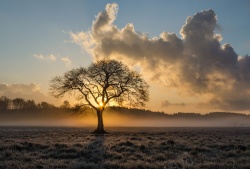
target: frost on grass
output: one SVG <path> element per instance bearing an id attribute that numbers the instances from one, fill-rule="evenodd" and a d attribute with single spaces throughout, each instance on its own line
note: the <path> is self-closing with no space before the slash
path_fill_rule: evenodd
<path id="1" fill-rule="evenodd" d="M 2 127 L 0 130 L 0 168 L 71 168 L 75 169 L 86 168 L 95 169 L 104 168 L 117 168 L 121 169 L 134 168 L 143 168 L 156 169 L 161 168 L 170 169 L 187 168 L 191 169 L 206 168 L 248 168 L 250 165 L 250 132 L 249 128 L 122 128 L 109 128 L 110 133 L 107 135 L 98 135 L 90 134 L 93 129 L 83 128 L 12 128 Z"/>

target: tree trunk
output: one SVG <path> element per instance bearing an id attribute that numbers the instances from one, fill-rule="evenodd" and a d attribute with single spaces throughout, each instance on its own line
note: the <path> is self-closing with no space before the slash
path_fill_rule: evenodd
<path id="1" fill-rule="evenodd" d="M 104 130 L 103 119 L 103 115 L 102 117 L 103 113 L 103 110 L 98 109 L 97 111 L 97 115 L 98 123 L 97 127 L 94 131 L 94 133 L 101 134 L 103 134 L 108 133 Z"/>

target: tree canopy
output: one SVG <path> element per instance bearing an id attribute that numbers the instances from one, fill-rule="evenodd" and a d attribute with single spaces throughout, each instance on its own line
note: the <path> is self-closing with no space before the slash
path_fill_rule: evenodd
<path id="1" fill-rule="evenodd" d="M 76 99 L 81 101 L 83 106 L 89 106 L 96 110 L 98 118 L 99 120 L 99 112 L 101 117 L 100 116 L 102 122 L 102 113 L 107 105 L 112 102 L 120 105 L 125 103 L 132 107 L 140 106 L 144 106 L 145 102 L 149 100 L 148 84 L 144 81 L 139 73 L 135 71 L 131 70 L 125 65 L 121 62 L 114 60 L 103 60 L 92 63 L 88 68 L 81 67 L 68 71 L 62 76 L 58 76 L 53 78 L 50 83 L 50 90 L 52 95 L 58 98 L 63 96 L 66 94 L 74 95 Z"/>

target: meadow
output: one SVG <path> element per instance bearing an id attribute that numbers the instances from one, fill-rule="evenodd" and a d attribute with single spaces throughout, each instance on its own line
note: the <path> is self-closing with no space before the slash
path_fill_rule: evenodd
<path id="1" fill-rule="evenodd" d="M 78 169 L 82 168 L 97 169 L 130 169 L 134 168 L 165 169 L 177 169 L 181 168 L 190 169 L 245 169 L 250 168 L 250 128 L 114 128 L 107 128 L 109 134 L 103 135 L 99 135 L 91 134 L 94 128 L 46 127 L 0 127 L 0 169 L 25 168 L 36 168 L 40 169 L 55 168 L 67 168 Z"/>

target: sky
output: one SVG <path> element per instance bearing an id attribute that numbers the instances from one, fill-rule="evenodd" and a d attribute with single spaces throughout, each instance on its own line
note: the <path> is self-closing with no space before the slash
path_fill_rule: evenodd
<path id="1" fill-rule="evenodd" d="M 15 0 L 1 0 L 0 6 L 0 94 L 12 98 L 21 97 L 27 99 L 33 99 L 37 102 L 45 101 L 56 104 L 60 104 L 64 101 L 56 99 L 49 95 L 49 81 L 55 76 L 61 75 L 68 70 L 82 66 L 87 67 L 93 61 L 105 58 L 110 58 L 121 60 L 132 69 L 136 67 L 150 86 L 150 99 L 145 108 L 155 111 L 163 111 L 167 113 L 182 112 L 196 112 L 205 113 L 217 111 L 224 111 L 248 113 L 250 109 L 250 58 L 249 54 L 250 44 L 250 22 L 248 22 L 250 15 L 250 2 L 246 0 L 222 0 L 218 1 L 212 0 L 206 1 L 200 0 L 180 1 L 160 0 L 156 1 L 142 0 L 135 1 L 81 0 L 69 1 L 65 0 L 41 1 L 25 0 L 21 1 Z"/>

